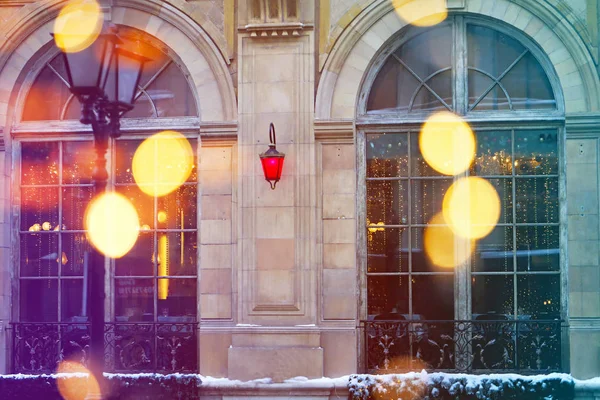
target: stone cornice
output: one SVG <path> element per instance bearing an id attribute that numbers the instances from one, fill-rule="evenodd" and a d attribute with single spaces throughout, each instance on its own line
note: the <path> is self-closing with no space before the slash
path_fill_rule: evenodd
<path id="1" fill-rule="evenodd" d="M 586 113 L 582 114 L 571 114 L 566 116 L 565 123 L 566 127 L 567 135 L 592 134 L 598 135 L 600 131 L 600 113 Z"/>
<path id="2" fill-rule="evenodd" d="M 314 127 L 315 139 L 322 141 L 345 141 L 352 142 L 354 139 L 354 124 L 352 120 L 314 120 Z"/>
<path id="3" fill-rule="evenodd" d="M 251 37 L 259 37 L 263 38 L 270 37 L 278 38 L 283 37 L 296 37 L 301 35 L 305 31 L 309 31 L 315 27 L 311 24 L 304 24 L 300 22 L 286 22 L 284 23 L 275 23 L 253 24 L 249 24 L 239 28 L 239 32 L 249 33 Z"/>

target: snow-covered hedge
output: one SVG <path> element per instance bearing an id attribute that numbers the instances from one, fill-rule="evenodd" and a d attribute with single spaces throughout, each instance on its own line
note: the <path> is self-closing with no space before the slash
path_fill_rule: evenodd
<path id="1" fill-rule="evenodd" d="M 149 400 L 194 399 L 198 398 L 198 389 L 202 383 L 199 375 L 172 374 L 168 375 L 154 374 L 104 374 L 106 379 L 106 391 L 108 400 L 124 399 Z M 86 391 L 87 374 L 79 373 L 63 373 L 65 374 L 42 375 L 0 375 L 0 400 L 63 400 L 57 385 L 57 380 L 69 380 L 63 385 L 71 388 L 70 392 L 75 398 L 71 400 L 84 400 Z"/>
<path id="2" fill-rule="evenodd" d="M 350 375 L 349 384 L 350 399 L 355 400 L 387 399 L 418 400 L 543 400 L 572 400 L 574 396 L 574 388 L 575 382 L 571 376 L 564 374 L 554 374 L 535 376 L 524 376 L 513 374 L 475 375 L 435 373 L 428 374 L 424 371 L 420 373 L 414 373 L 391 375 Z"/>

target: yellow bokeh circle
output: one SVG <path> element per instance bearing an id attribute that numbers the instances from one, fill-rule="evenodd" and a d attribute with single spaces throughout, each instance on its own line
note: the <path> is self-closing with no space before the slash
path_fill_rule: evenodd
<path id="1" fill-rule="evenodd" d="M 394 0 L 393 2 L 394 8 L 399 17 L 407 23 L 417 26 L 424 27 L 428 27 L 439 24 L 446 19 L 448 14 L 446 0 L 415 0 L 408 2 L 404 0 Z"/>
<path id="2" fill-rule="evenodd" d="M 85 213 L 84 224 L 90 243 L 99 251 L 109 257 L 114 258 L 120 258 L 129 252 L 134 245 L 138 237 L 140 228 L 138 215 L 136 210 L 132 203 L 122 195 L 117 193 L 105 193 L 94 199 L 88 206 Z"/>
<path id="3" fill-rule="evenodd" d="M 439 112 L 429 117 L 423 126 L 419 138 L 419 142 L 420 150 L 425 160 L 432 168 L 441 173 L 447 175 L 456 175 L 462 173 L 468 169 L 475 156 L 476 145 L 473 133 L 469 125 L 458 116 L 449 112 Z"/>
<path id="4" fill-rule="evenodd" d="M 452 229 L 446 223 L 442 213 L 437 213 L 429 222 L 424 232 L 424 250 L 427 257 L 430 262 L 438 267 L 451 268 L 455 267 L 467 261 L 471 254 L 474 246 L 472 242 L 456 236 Z"/>
<path id="5" fill-rule="evenodd" d="M 173 131 L 163 131 L 152 136 L 140 144 L 133 157 L 132 167 L 134 179 L 141 190 L 145 193 L 152 196 L 163 196 L 175 190 L 187 180 L 193 168 L 194 156 L 192 148 L 188 140 L 180 133 Z"/>
<path id="6" fill-rule="evenodd" d="M 83 400 L 87 397 L 89 393 L 100 394 L 100 388 L 97 380 L 91 372 L 86 367 L 79 363 L 74 361 L 64 360 L 59 363 L 56 371 L 57 375 L 56 383 L 58 391 L 64 400 Z M 83 377 L 87 374 L 87 378 Z M 74 376 L 73 374 L 78 374 Z"/>
<path id="7" fill-rule="evenodd" d="M 498 194 L 493 186 L 487 181 L 481 178 L 475 177 L 467 177 L 459 180 L 453 183 L 444 196 L 443 205 L 443 214 L 444 218 L 454 233 L 462 237 L 472 239 L 477 239 L 485 237 L 493 230 L 499 219 L 500 215 L 500 200 Z"/>
<path id="8" fill-rule="evenodd" d="M 73 53 L 79 52 L 90 46 L 98 37 L 102 29 L 103 21 L 103 15 L 100 6 L 96 0 L 72 0 L 61 10 L 54 24 L 54 39 L 57 47 L 64 52 Z"/>

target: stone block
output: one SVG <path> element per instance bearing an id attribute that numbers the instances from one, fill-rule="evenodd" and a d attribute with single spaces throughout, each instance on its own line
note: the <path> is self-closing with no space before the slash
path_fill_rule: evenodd
<path id="1" fill-rule="evenodd" d="M 313 332 L 307 333 L 293 333 L 289 332 L 281 333 L 262 333 L 258 334 L 252 333 L 234 333 L 232 337 L 232 345 L 235 347 L 320 347 L 320 332 Z"/>
<path id="2" fill-rule="evenodd" d="M 322 145 L 322 166 L 323 170 L 335 170 L 339 169 L 344 170 L 354 170 L 356 154 L 354 145 Z"/>
<path id="3" fill-rule="evenodd" d="M 354 295 L 357 291 L 357 278 L 356 270 L 352 269 L 324 269 L 323 273 L 322 292 L 326 295 Z"/>
<path id="4" fill-rule="evenodd" d="M 228 269 L 202 269 L 200 276 L 200 294 L 228 294 L 232 292 L 232 271 Z"/>
<path id="5" fill-rule="evenodd" d="M 578 241 L 569 241 L 568 245 L 569 265 L 578 266 L 594 266 L 599 264 L 599 245 L 598 241 L 588 240 L 582 240 Z"/>
<path id="6" fill-rule="evenodd" d="M 227 244 L 231 243 L 232 239 L 231 234 L 232 229 L 232 224 L 230 220 L 205 220 L 201 222 L 200 232 L 201 230 L 201 235 L 200 244 Z"/>
<path id="7" fill-rule="evenodd" d="M 592 214 L 583 215 L 577 214 L 568 216 L 568 240 L 598 240 L 599 234 L 599 226 L 598 215 Z"/>
<path id="8" fill-rule="evenodd" d="M 256 208 L 256 229 L 255 233 L 257 238 L 294 238 L 294 217 L 295 211 L 293 207 L 263 207 L 261 208 Z"/>
<path id="9" fill-rule="evenodd" d="M 214 269 L 218 268 L 229 269 L 232 267 L 232 244 L 227 244 L 221 245 L 210 244 L 208 245 L 200 245 L 200 268 Z"/>
<path id="10" fill-rule="evenodd" d="M 571 373 L 575 378 L 582 379 L 588 379 L 600 375 L 600 331 L 591 330 L 571 330 L 570 335 L 570 366 Z"/>
<path id="11" fill-rule="evenodd" d="M 339 219 L 341 220 L 323 220 L 323 243 L 355 243 L 356 238 L 355 231 L 355 226 L 356 222 L 354 219 L 346 220 Z"/>
<path id="12" fill-rule="evenodd" d="M 356 264 L 356 251 L 355 244 L 323 244 L 323 269 L 340 268 L 350 268 L 354 269 Z"/>
<path id="13" fill-rule="evenodd" d="M 568 169 L 573 164 L 597 164 L 598 140 L 596 139 L 568 139 L 566 142 L 566 154 Z"/>
<path id="14" fill-rule="evenodd" d="M 253 90 L 252 95 L 254 100 L 252 108 L 255 113 L 281 112 L 286 113 L 298 111 L 297 100 L 298 102 L 298 91 L 296 82 L 269 82 L 267 83 L 254 83 L 252 86 Z M 255 100 L 260 99 L 260 101 Z"/>
<path id="15" fill-rule="evenodd" d="M 324 320 L 353 320 L 357 318 L 356 311 L 356 303 L 357 299 L 355 295 L 329 295 L 325 293 L 322 299 L 323 303 L 322 307 Z"/>
<path id="16" fill-rule="evenodd" d="M 600 317 L 600 292 L 581 292 L 582 304 L 582 312 L 581 317 L 596 318 Z"/>
<path id="17" fill-rule="evenodd" d="M 322 183 L 323 193 L 328 194 L 343 193 L 350 194 L 356 192 L 356 174 L 355 170 L 323 170 Z"/>
<path id="18" fill-rule="evenodd" d="M 199 167 L 200 171 L 229 170 L 231 170 L 231 147 L 202 147 L 200 150 L 200 163 Z"/>
<path id="19" fill-rule="evenodd" d="M 223 194 L 228 195 L 232 194 L 232 170 L 201 170 L 200 177 L 200 182 L 201 190 L 203 195 L 212 195 Z"/>
<path id="20" fill-rule="evenodd" d="M 255 291 L 255 305 L 291 305 L 295 303 L 295 281 L 296 275 L 294 271 L 266 270 L 252 271 L 252 275 L 256 278 L 254 279 Z"/>
<path id="21" fill-rule="evenodd" d="M 295 265 L 295 243 L 294 239 L 256 239 L 256 263 L 257 269 L 266 270 L 293 270 Z"/>
<path id="22" fill-rule="evenodd" d="M 201 333 L 199 336 L 200 360 L 200 372 L 203 376 L 222 377 L 227 377 L 228 369 L 228 348 L 231 346 L 232 340 L 230 333 Z"/>
<path id="23" fill-rule="evenodd" d="M 203 195 L 201 202 L 201 220 L 231 220 L 232 202 L 232 195 Z"/>
<path id="24" fill-rule="evenodd" d="M 591 214 L 598 214 L 598 190 L 590 190 L 588 191 L 575 191 L 567 194 L 567 212 L 569 215 L 576 214 L 586 215 Z"/>
<path id="25" fill-rule="evenodd" d="M 321 333 L 321 346 L 323 349 L 323 354 L 324 376 L 331 377 L 345 376 L 357 372 L 357 362 L 358 358 L 357 351 L 357 342 L 356 333 L 353 331 L 344 332 L 326 331 Z"/>
<path id="26" fill-rule="evenodd" d="M 597 175 L 597 171 L 598 169 L 596 164 L 573 164 L 567 166 L 567 192 L 568 194 L 576 192 L 598 190 Z"/>
<path id="27" fill-rule="evenodd" d="M 249 380 L 271 377 L 276 382 L 282 382 L 286 379 L 298 376 L 304 376 L 310 378 L 319 378 L 323 376 L 323 349 L 319 347 L 231 347 L 228 351 L 228 375 L 230 379 Z"/>
<path id="28" fill-rule="evenodd" d="M 355 216 L 355 203 L 356 199 L 354 194 L 327 194 L 323 196 L 323 219 L 353 219 Z"/>
<path id="29" fill-rule="evenodd" d="M 232 309 L 231 294 L 200 294 L 200 313 L 201 319 L 231 319 L 232 315 Z"/>

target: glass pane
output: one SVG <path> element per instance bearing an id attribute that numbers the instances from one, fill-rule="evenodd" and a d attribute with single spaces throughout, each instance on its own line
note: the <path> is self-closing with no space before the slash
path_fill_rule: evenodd
<path id="1" fill-rule="evenodd" d="M 487 76 L 477 71 L 469 70 L 468 75 L 469 107 L 472 107 L 479 98 L 486 91 L 494 84 L 493 88 L 486 95 L 483 99 L 478 102 L 474 109 L 477 110 L 509 110 L 510 108 L 507 98 L 501 88 L 497 85 Z"/>
<path id="2" fill-rule="evenodd" d="M 453 49 L 452 34 L 452 28 L 449 24 L 444 26 L 426 30 L 400 47 L 395 53 L 415 73 L 423 80 L 440 70 L 451 66 L 452 53 Z"/>
<path id="3" fill-rule="evenodd" d="M 84 311 L 82 308 L 85 295 L 84 292 L 83 279 L 63 279 L 61 282 L 61 321 L 68 322 L 80 321 L 83 319 Z"/>
<path id="4" fill-rule="evenodd" d="M 452 269 L 438 266 L 432 263 L 428 255 L 425 251 L 424 244 L 424 234 L 425 228 L 411 228 L 411 251 L 412 255 L 411 262 L 412 272 L 453 272 Z M 429 229 L 438 229 L 437 233 L 444 232 L 450 232 L 444 229 L 442 232 L 441 226 L 431 225 Z M 458 238 L 453 235 L 447 240 L 454 240 L 457 246 L 461 245 Z M 448 256 L 452 258 L 452 255 Z M 463 244 L 467 245 L 463 242 Z"/>
<path id="5" fill-rule="evenodd" d="M 81 104 L 77 98 L 74 95 L 66 105 L 66 110 L 63 117 L 64 120 L 79 120 L 81 117 Z M 64 106 L 61 110 L 61 114 L 63 112 Z"/>
<path id="6" fill-rule="evenodd" d="M 156 106 L 159 117 L 197 116 L 197 111 L 196 103 L 190 89 L 190 85 L 178 66 L 173 61 L 146 90 L 148 94 Z"/>
<path id="7" fill-rule="evenodd" d="M 58 279 L 50 280 L 20 280 L 20 321 L 25 322 L 58 322 Z"/>
<path id="8" fill-rule="evenodd" d="M 522 275 L 517 277 L 517 291 L 518 295 L 517 300 L 518 314 L 520 319 L 556 319 L 560 318 L 560 277 L 557 273 L 556 275 Z"/>
<path id="9" fill-rule="evenodd" d="M 286 1 L 286 5 L 287 17 L 289 19 L 295 19 L 297 16 L 297 0 L 284 0 Z"/>
<path id="10" fill-rule="evenodd" d="M 527 53 L 507 74 L 500 82 L 506 89 L 512 101 L 513 108 L 517 110 L 530 109 L 556 109 L 556 103 L 550 83 L 543 69 L 539 63 L 531 53 Z"/>
<path id="11" fill-rule="evenodd" d="M 251 0 L 250 10 L 252 19 L 259 20 L 261 19 L 261 0 Z"/>
<path id="12" fill-rule="evenodd" d="M 63 222 L 62 230 L 84 230 L 84 217 L 86 209 L 93 196 L 93 187 L 63 187 L 63 210 L 62 214 Z"/>
<path id="13" fill-rule="evenodd" d="M 67 86 L 50 68 L 46 66 L 42 70 L 29 91 L 23 110 L 22 121 L 29 121 L 52 120 L 59 120 L 61 111 L 63 106 L 70 96 L 70 92 Z"/>
<path id="14" fill-rule="evenodd" d="M 279 20 L 282 18 L 280 17 L 279 2 L 281 0 L 268 0 L 268 14 L 269 12 L 268 18 L 271 19 L 275 19 Z"/>
<path id="15" fill-rule="evenodd" d="M 467 25 L 468 66 L 480 69 L 488 73 L 497 78 L 512 64 L 525 49 L 522 45 L 512 38 L 492 29 L 477 25 Z"/>
<path id="16" fill-rule="evenodd" d="M 403 320 L 409 318 L 408 293 L 409 276 L 404 275 L 399 276 L 367 276 L 368 306 L 368 320 Z"/>
<path id="17" fill-rule="evenodd" d="M 63 253 L 61 257 L 62 260 L 61 275 L 74 276 L 82 276 L 88 272 L 84 272 L 84 261 L 85 253 L 91 251 L 91 247 L 86 239 L 85 234 L 81 233 L 69 233 L 67 234 L 62 234 L 62 251 Z"/>
<path id="18" fill-rule="evenodd" d="M 558 178 L 520 178 L 515 179 L 516 191 L 516 219 L 517 223 L 559 223 L 559 217 L 558 184 Z"/>
<path id="19" fill-rule="evenodd" d="M 367 228 L 367 266 L 368 272 L 408 272 L 408 230 L 405 228 Z"/>
<path id="20" fill-rule="evenodd" d="M 93 142 L 89 141 L 82 142 L 76 141 L 62 142 L 63 150 L 63 173 L 62 175 L 63 183 L 68 184 L 88 184 L 92 183 L 92 173 L 96 156 L 93 145 Z"/>
<path id="21" fill-rule="evenodd" d="M 196 229 L 197 223 L 197 189 L 196 185 L 183 185 L 173 192 L 167 195 L 158 198 L 157 210 L 158 229 Z"/>
<path id="22" fill-rule="evenodd" d="M 196 279 L 158 279 L 158 322 L 182 322 L 183 319 L 187 322 L 192 322 L 196 320 L 197 300 L 196 291 L 197 293 L 197 283 Z"/>
<path id="23" fill-rule="evenodd" d="M 367 160 L 367 177 L 389 177 L 408 176 L 408 134 L 384 134 L 378 135 L 367 135 L 367 142 L 366 150 Z"/>
<path id="24" fill-rule="evenodd" d="M 409 72 L 393 57 L 389 57 L 379 72 L 370 90 L 367 106 L 367 111 L 390 111 L 407 112 L 412 97 L 419 87 L 420 82 Z"/>
<path id="25" fill-rule="evenodd" d="M 412 110 L 428 110 L 432 111 L 441 110 L 447 110 L 446 106 L 432 93 L 437 94 L 451 109 L 452 105 L 452 76 L 451 71 L 445 71 L 433 77 L 426 82 L 429 87 L 433 90 L 433 93 L 428 88 L 422 87 L 417 94 L 413 102 Z"/>
<path id="26" fill-rule="evenodd" d="M 517 164 L 515 170 L 517 175 L 545 175 L 558 174 L 558 155 L 557 130 L 537 130 L 533 131 L 515 131 L 515 163 Z"/>
<path id="27" fill-rule="evenodd" d="M 367 181 L 367 224 L 404 225 L 408 223 L 408 180 L 401 181 Z"/>
<path id="28" fill-rule="evenodd" d="M 30 187 L 21 189 L 21 230 L 26 231 L 49 231 L 55 229 L 58 224 L 58 210 L 59 206 L 58 195 L 58 188 L 51 188 L 47 187 L 39 188 L 34 188 Z"/>
<path id="29" fill-rule="evenodd" d="M 116 163 L 115 172 L 116 170 L 115 179 L 116 183 L 135 183 L 132 171 L 132 162 L 134 154 L 138 147 L 143 142 L 140 140 L 116 140 L 116 156 L 115 165 Z"/>
<path id="30" fill-rule="evenodd" d="M 487 236 L 477 241 L 474 250 L 472 257 L 472 270 L 476 272 L 498 271 L 509 272 L 514 270 L 513 265 L 513 226 L 498 226 Z"/>
<path id="31" fill-rule="evenodd" d="M 146 232 L 141 232 L 133 248 L 124 256 L 115 260 L 115 274 L 118 276 L 153 276 L 154 269 L 153 264 L 155 256 L 154 248 L 154 234 Z"/>
<path id="32" fill-rule="evenodd" d="M 157 115 L 155 111 L 154 104 L 149 95 L 145 92 L 140 92 L 142 93 L 138 93 L 137 97 L 134 102 L 134 108 L 126 113 L 125 118 L 155 118 Z"/>
<path id="33" fill-rule="evenodd" d="M 59 174 L 59 155 L 58 142 L 28 143 L 22 143 L 21 156 L 21 185 L 28 185 L 58 184 Z"/>
<path id="34" fill-rule="evenodd" d="M 512 275 L 498 275 L 488 276 L 478 275 L 472 277 L 472 307 L 473 319 L 478 320 L 490 320 L 513 319 L 514 309 L 514 289 L 513 284 L 514 280 Z"/>
<path id="35" fill-rule="evenodd" d="M 125 322 L 154 321 L 154 303 L 155 291 L 153 279 L 115 279 L 115 313 L 117 322 Z"/>
<path id="36" fill-rule="evenodd" d="M 116 187 L 116 191 L 126 197 L 135 207 L 138 214 L 141 229 L 144 230 L 152 229 L 154 226 L 154 197 L 150 196 L 143 192 L 136 186 L 131 186 L 120 186 Z"/>
<path id="37" fill-rule="evenodd" d="M 512 189 L 513 184 L 511 179 L 486 179 L 493 187 L 498 195 L 500 200 L 500 209 L 501 213 L 499 218 L 498 223 L 504 224 L 513 223 L 513 212 Z"/>
<path id="38" fill-rule="evenodd" d="M 471 167 L 470 174 L 477 176 L 487 176 L 508 175 L 512 175 L 512 154 L 511 131 L 476 131 L 477 153 L 474 162 Z"/>
<path id="39" fill-rule="evenodd" d="M 26 233 L 20 235 L 20 276 L 56 276 L 58 273 L 58 235 L 53 233 Z"/>
<path id="40" fill-rule="evenodd" d="M 517 227 L 516 233 L 517 259 L 517 269 L 520 271 L 557 271 L 560 269 L 559 254 L 559 226 L 530 226 L 528 227 Z"/>
<path id="41" fill-rule="evenodd" d="M 197 244 L 195 232 L 178 232 L 176 233 L 158 233 L 157 246 L 158 244 L 158 256 L 157 260 L 158 276 L 192 276 L 197 274 Z"/>
<path id="42" fill-rule="evenodd" d="M 420 320 L 454 320 L 454 275 L 412 275 L 412 281 L 413 319 Z"/>
<path id="43" fill-rule="evenodd" d="M 442 210 L 443 199 L 446 192 L 452 183 L 452 179 L 420 179 L 411 181 L 411 195 L 412 205 L 411 212 L 412 224 L 425 224 L 429 222 L 432 217 Z"/>

